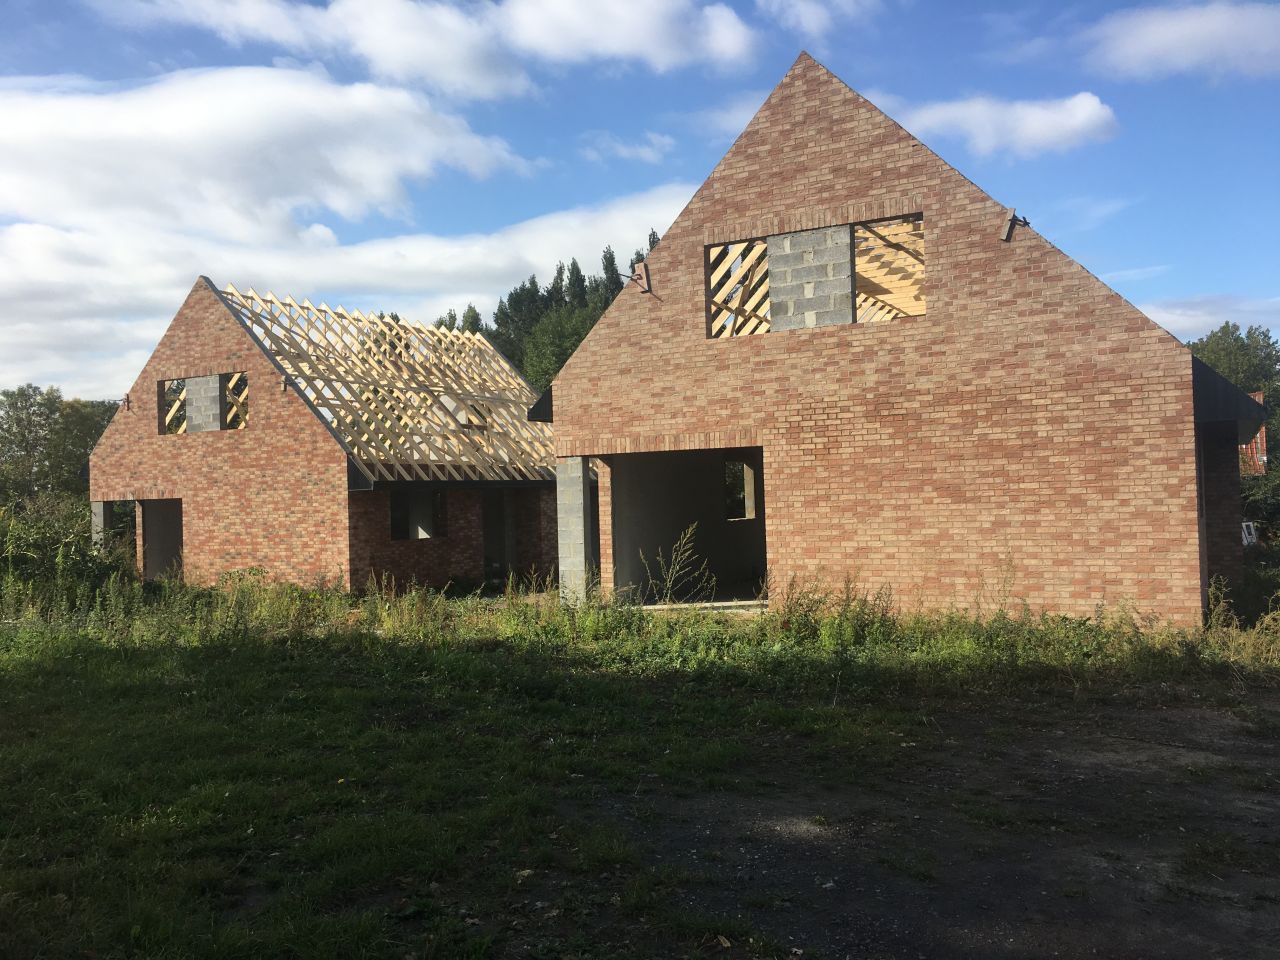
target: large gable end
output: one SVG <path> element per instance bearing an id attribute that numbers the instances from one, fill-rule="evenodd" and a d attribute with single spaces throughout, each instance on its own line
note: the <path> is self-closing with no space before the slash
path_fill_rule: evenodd
<path id="1" fill-rule="evenodd" d="M 629 285 L 610 308 L 579 351 L 615 350 L 620 337 L 704 339 L 726 326 L 720 303 L 713 299 L 715 257 L 721 249 L 742 257 L 736 242 L 879 221 L 912 236 L 900 260 L 880 276 L 901 276 L 908 256 L 916 257 L 914 297 L 902 297 L 900 289 L 878 289 L 876 277 L 860 276 L 859 284 L 875 297 L 853 296 L 852 313 L 860 321 L 930 314 L 941 320 L 989 301 L 988 318 L 996 318 L 1011 277 L 1031 269 L 1052 280 L 1043 286 L 1047 303 L 1068 297 L 1090 310 L 1106 305 L 1130 333 L 1144 332 L 1174 345 L 1179 343 L 1092 274 L 1027 225 L 1011 226 L 1012 213 L 902 126 L 808 55 L 802 52 L 692 198 L 649 257 L 655 299 Z M 738 325 L 750 333 L 769 330 L 749 308 L 763 300 L 737 288 Z M 770 272 L 776 327 L 778 285 L 790 278 Z M 820 304 L 818 312 L 793 325 L 822 325 Z M 734 281 L 741 258 L 721 278 Z M 577 365 L 577 354 L 565 367 L 569 376 Z M 844 242 L 862 250 L 857 235 Z"/>

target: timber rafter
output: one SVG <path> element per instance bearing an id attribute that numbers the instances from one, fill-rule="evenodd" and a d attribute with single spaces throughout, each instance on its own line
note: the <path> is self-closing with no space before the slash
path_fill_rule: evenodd
<path id="1" fill-rule="evenodd" d="M 336 435 L 355 464 L 371 480 L 529 481 L 553 479 L 554 453 L 549 425 L 527 421 L 526 410 L 537 399 L 531 388 L 482 335 L 427 326 L 370 313 L 228 287 L 220 291 L 239 319 Z"/>

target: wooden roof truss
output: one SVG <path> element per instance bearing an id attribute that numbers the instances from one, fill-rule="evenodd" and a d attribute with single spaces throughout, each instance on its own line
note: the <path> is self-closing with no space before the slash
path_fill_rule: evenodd
<path id="1" fill-rule="evenodd" d="M 531 388 L 483 336 L 313 303 L 227 287 L 221 292 L 241 322 L 335 434 L 355 464 L 369 480 L 520 481 L 553 479 L 554 454 L 549 426 L 526 420 L 526 409 L 537 399 Z"/>

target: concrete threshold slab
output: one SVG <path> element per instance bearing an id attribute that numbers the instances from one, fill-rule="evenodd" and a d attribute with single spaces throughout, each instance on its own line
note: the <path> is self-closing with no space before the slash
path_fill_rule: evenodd
<path id="1" fill-rule="evenodd" d="M 767 600 L 737 600 L 733 601 L 720 601 L 681 603 L 662 603 L 644 604 L 643 609 L 656 612 L 668 611 L 701 610 L 713 612 L 726 612 L 750 614 L 757 614 L 765 612 L 768 606 Z"/>

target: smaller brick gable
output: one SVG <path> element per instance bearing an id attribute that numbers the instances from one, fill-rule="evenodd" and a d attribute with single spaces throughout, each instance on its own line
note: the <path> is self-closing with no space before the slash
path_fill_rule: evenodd
<path id="1" fill-rule="evenodd" d="M 293 390 L 284 388 L 281 375 L 226 307 L 207 277 L 198 279 L 90 457 L 90 499 L 116 501 L 180 498 L 183 502 L 184 572 L 194 582 L 210 582 L 225 571 L 259 566 L 274 576 L 303 583 L 323 581 L 347 583 L 349 572 L 348 540 L 347 458 L 331 434 Z M 162 381 L 229 373 L 246 372 L 249 379 L 249 417 L 245 430 L 212 431 L 172 436 L 159 433 L 159 385 Z"/>

